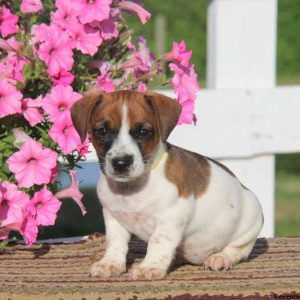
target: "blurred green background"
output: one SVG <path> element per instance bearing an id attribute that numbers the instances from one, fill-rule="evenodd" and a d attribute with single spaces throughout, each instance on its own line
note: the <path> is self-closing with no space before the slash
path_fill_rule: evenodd
<path id="1" fill-rule="evenodd" d="M 135 29 L 136 35 L 145 35 L 152 51 L 156 53 L 154 28 L 156 19 L 159 14 L 165 16 L 167 25 L 166 36 L 166 52 L 171 49 L 173 41 L 185 40 L 188 48 L 193 50 L 193 56 L 192 61 L 195 65 L 202 87 L 205 86 L 206 60 L 206 36 L 207 0 L 166 0 L 162 1 L 144 0 L 144 7 L 152 13 L 152 19 L 143 27 L 137 18 L 128 17 L 129 26 Z M 300 235 L 300 154 L 289 154 L 287 155 L 277 155 L 276 161 L 276 236 L 291 236 Z M 300 84 L 300 0 L 278 0 L 278 37 L 277 60 L 277 84 Z M 94 189 L 83 191 L 85 195 L 84 200 L 88 212 L 86 216 L 82 217 L 78 208 L 72 200 L 64 200 L 61 214 L 59 215 L 56 226 L 47 228 L 41 233 L 40 238 L 59 237 L 82 235 L 97 231 L 103 231 L 103 226 L 100 207 Z"/>

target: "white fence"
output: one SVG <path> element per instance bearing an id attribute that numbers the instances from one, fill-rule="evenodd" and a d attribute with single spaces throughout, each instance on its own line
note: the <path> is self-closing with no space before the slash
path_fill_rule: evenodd
<path id="1" fill-rule="evenodd" d="M 300 86 L 290 87 L 275 87 L 276 55 L 277 0 L 213 0 L 209 2 L 208 15 L 208 71 L 207 75 L 208 89 L 200 91 L 197 98 L 196 111 L 198 122 L 197 126 L 178 126 L 170 137 L 170 141 L 175 144 L 219 160 L 230 168 L 245 185 L 256 193 L 262 204 L 265 217 L 265 222 L 261 236 L 274 236 L 274 184 L 275 166 L 274 153 L 300 152 Z M 78 173 L 84 184 L 95 184 L 98 176 L 98 168 L 95 153 L 91 153 L 88 157 L 88 162 L 84 170 Z M 87 167 L 89 168 L 89 183 L 86 179 Z M 164 92 L 170 95 L 171 92 Z"/>

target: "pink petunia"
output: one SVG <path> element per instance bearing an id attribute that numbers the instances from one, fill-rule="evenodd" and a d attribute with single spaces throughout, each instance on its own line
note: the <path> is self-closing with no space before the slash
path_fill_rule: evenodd
<path id="1" fill-rule="evenodd" d="M 32 36 L 33 43 L 39 43 L 47 41 L 50 36 L 52 35 L 52 31 L 54 31 L 54 28 L 46 24 L 42 23 L 39 25 L 33 25 L 31 29 L 31 33 L 33 37 Z"/>
<path id="2" fill-rule="evenodd" d="M 110 10 L 110 6 L 112 2 L 112 0 L 95 0 L 91 1 L 85 0 L 73 0 L 72 3 L 73 8 L 79 13 L 79 19 L 82 24 L 85 24 L 90 23 L 94 21 L 101 21 L 105 20 L 109 18 Z"/>
<path id="3" fill-rule="evenodd" d="M 23 115 L 32 127 L 44 120 L 43 111 L 41 107 L 42 103 L 42 96 L 41 96 L 36 99 L 26 98 L 22 99 L 22 105 L 21 107 Z"/>
<path id="4" fill-rule="evenodd" d="M 110 17 L 107 19 L 100 22 L 94 22 L 96 27 L 98 27 L 100 31 L 100 34 L 103 39 L 104 40 L 108 40 L 113 38 L 118 37 L 119 33 L 118 28 L 118 20 L 119 18 L 118 11 L 112 9 L 111 12 Z M 89 24 L 92 26 L 94 26 L 94 24 Z"/>
<path id="5" fill-rule="evenodd" d="M 173 63 L 169 65 L 170 69 L 175 73 L 172 79 L 172 84 L 173 82 L 174 89 L 179 97 L 178 101 L 183 101 L 187 99 L 195 99 L 196 97 L 196 93 L 199 91 L 200 87 L 199 87 L 197 75 L 194 70 L 194 66 L 190 65 L 187 67 L 181 65 L 176 63 Z"/>
<path id="6" fill-rule="evenodd" d="M 180 117 L 178 121 L 178 125 L 187 124 L 191 124 L 194 120 L 195 116 L 194 113 L 195 105 L 195 101 L 190 99 L 189 99 L 180 103 L 182 107 L 182 111 Z"/>
<path id="7" fill-rule="evenodd" d="M 194 121 L 195 117 L 193 113 L 194 107 L 194 102 L 196 98 L 196 95 L 200 88 L 198 82 L 197 75 L 194 70 L 194 66 L 190 64 L 186 67 L 181 65 L 178 63 L 173 63 L 169 65 L 171 70 L 175 73 L 172 80 L 173 87 L 178 97 L 178 101 L 182 106 L 182 112 L 178 124 L 189 124 Z"/>
<path id="8" fill-rule="evenodd" d="M 88 54 L 92 56 L 98 51 L 98 47 L 102 44 L 102 39 L 98 30 L 89 26 L 80 24 L 79 22 L 72 24 L 72 26 L 67 27 L 69 34 L 70 32 L 71 42 L 72 48 L 75 48 L 80 51 L 84 54 Z"/>
<path id="9" fill-rule="evenodd" d="M 41 225 L 45 226 L 54 225 L 57 215 L 57 213 L 61 206 L 61 203 L 47 188 L 43 187 L 40 191 L 36 192 L 33 197 L 27 205 L 26 210 L 36 221 L 37 226 Z"/>
<path id="10" fill-rule="evenodd" d="M 9 40 L 7 40 L 0 38 L 0 48 L 8 52 L 11 51 L 15 51 L 15 48 L 11 45 L 10 44 L 8 41 Z"/>
<path id="11" fill-rule="evenodd" d="M 21 112 L 21 104 L 22 94 L 17 90 L 15 86 L 10 83 L 7 79 L 1 79 L 0 77 L 0 118 L 5 117 L 5 116 Z"/>
<path id="12" fill-rule="evenodd" d="M 61 69 L 59 73 L 55 75 L 50 78 L 52 82 L 55 86 L 58 85 L 67 86 L 71 84 L 74 81 L 75 77 L 72 73 L 62 70 Z"/>
<path id="13" fill-rule="evenodd" d="M 122 70 L 128 69 L 127 72 L 128 74 L 133 73 L 133 75 L 137 78 L 146 74 L 149 73 L 154 62 L 154 57 L 150 50 L 147 46 L 145 38 L 142 36 L 138 36 L 140 37 L 137 37 L 138 48 L 137 48 L 130 42 L 127 43 L 127 46 L 132 53 L 125 62 L 121 65 L 119 69 Z"/>
<path id="14" fill-rule="evenodd" d="M 21 148 L 21 149 L 13 154 L 7 161 L 7 163 L 11 172 L 14 173 L 20 187 L 26 187 L 28 188 L 35 184 L 41 185 L 42 184 L 47 184 L 50 182 L 52 171 L 52 169 L 56 167 L 58 157 L 57 153 L 52 150 L 47 148 L 43 148 L 41 144 L 37 142 L 30 138 Z"/>
<path id="15" fill-rule="evenodd" d="M 29 247 L 36 241 L 38 233 L 38 227 L 35 218 L 34 218 L 29 214 L 27 214 L 21 228 L 20 232 L 24 239 L 27 247 Z"/>
<path id="16" fill-rule="evenodd" d="M 140 5 L 129 0 L 124 0 L 119 3 L 119 7 L 123 10 L 132 13 L 137 14 L 142 24 L 144 24 L 150 19 L 151 15 L 148 11 L 147 11 Z"/>
<path id="17" fill-rule="evenodd" d="M 46 95 L 43 100 L 42 106 L 45 112 L 49 114 L 49 118 L 52 122 L 56 122 L 61 116 L 65 115 L 70 116 L 70 109 L 72 105 L 82 97 L 79 93 L 73 91 L 72 87 L 70 86 L 57 85 L 52 88 L 51 93 Z"/>
<path id="18" fill-rule="evenodd" d="M 10 10 L 4 6 L 2 6 L 0 12 L 0 32 L 3 37 L 7 37 L 9 35 L 17 32 L 17 28 L 16 25 L 18 21 L 19 18 L 16 15 L 12 14 Z"/>
<path id="19" fill-rule="evenodd" d="M 17 82 L 17 81 L 25 83 L 25 78 L 23 72 L 23 70 L 24 66 L 28 64 L 29 62 L 25 57 L 19 56 L 18 56 L 14 53 L 10 52 L 7 56 L 0 61 L 0 76 L 3 78 L 9 79 L 12 84 L 13 82 L 14 86 Z"/>
<path id="20" fill-rule="evenodd" d="M 49 28 L 45 28 L 44 36 L 43 31 L 39 32 L 40 38 L 47 38 L 47 40 L 41 44 L 39 48 L 37 53 L 39 58 L 45 62 L 48 67 L 48 71 L 51 76 L 54 76 L 61 72 L 61 70 L 67 71 L 71 70 L 74 62 L 72 49 L 71 48 L 69 37 L 65 32 L 57 30 L 58 29 L 52 30 L 50 28 L 51 34 L 49 34 Z"/>
<path id="21" fill-rule="evenodd" d="M 35 13 L 41 10 L 43 10 L 43 6 L 41 2 L 41 0 L 22 0 L 21 6 L 20 9 L 22 13 Z"/>
<path id="22" fill-rule="evenodd" d="M 51 15 L 51 19 L 54 24 L 56 24 L 63 29 L 64 29 L 73 24 L 78 22 L 77 18 L 78 14 L 73 8 L 72 4 L 72 0 L 56 0 L 55 2 L 56 6 L 58 9 Z"/>
<path id="23" fill-rule="evenodd" d="M 0 235 L 0 239 L 6 238 L 11 230 L 20 230 L 24 219 L 24 213 L 25 207 L 29 202 L 29 196 L 25 192 L 17 190 L 17 186 L 6 181 L 0 183 L 0 227 L 2 231 L 2 235 Z"/>
<path id="24" fill-rule="evenodd" d="M 113 80 L 110 77 L 108 73 L 105 72 L 96 78 L 96 83 L 95 87 L 100 90 L 107 93 L 115 91 L 115 88 Z"/>
<path id="25" fill-rule="evenodd" d="M 62 190 L 55 194 L 55 198 L 56 197 L 60 199 L 67 198 L 72 198 L 77 204 L 80 208 L 83 216 L 84 215 L 85 215 L 87 211 L 82 202 L 82 200 L 83 194 L 80 192 L 79 187 L 79 181 L 77 178 L 77 174 L 75 170 L 71 170 L 69 173 L 71 178 L 71 185 L 67 188 Z"/>
<path id="26" fill-rule="evenodd" d="M 173 45 L 172 51 L 165 54 L 161 57 L 161 60 L 164 61 L 176 61 L 180 63 L 180 64 L 184 66 L 188 66 L 192 55 L 192 51 L 186 49 L 186 45 L 184 41 L 182 41 L 179 43 L 174 42 Z"/>
<path id="27" fill-rule="evenodd" d="M 89 149 L 89 140 L 88 135 L 86 139 L 83 143 L 78 144 L 76 148 L 77 151 L 80 156 L 84 156 L 86 154 L 90 152 Z"/>
<path id="28" fill-rule="evenodd" d="M 21 56 L 11 52 L 6 56 L 7 64 L 11 66 L 12 68 L 12 70 L 10 78 L 17 81 L 25 83 L 26 80 L 23 73 L 23 69 L 25 65 L 29 64 L 29 60 L 23 56 Z"/>
<path id="29" fill-rule="evenodd" d="M 140 82 L 138 86 L 138 92 L 145 93 L 147 90 L 147 85 L 145 83 L 141 82 Z"/>
<path id="30" fill-rule="evenodd" d="M 53 141 L 56 142 L 61 149 L 64 154 L 68 154 L 73 151 L 76 150 L 77 147 L 81 142 L 80 138 L 75 128 L 74 127 L 70 116 L 66 114 L 65 114 L 60 117 L 58 121 L 54 123 L 54 124 L 49 131 L 49 134 Z"/>

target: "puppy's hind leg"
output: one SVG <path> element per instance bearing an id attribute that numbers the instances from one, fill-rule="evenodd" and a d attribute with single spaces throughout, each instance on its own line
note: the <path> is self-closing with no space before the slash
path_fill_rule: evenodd
<path id="1" fill-rule="evenodd" d="M 257 237 L 262 227 L 263 221 L 263 217 L 261 216 L 247 233 L 241 234 L 241 236 L 231 242 L 223 248 L 220 252 L 212 254 L 205 259 L 203 265 L 205 269 L 209 269 L 217 271 L 218 270 L 224 270 L 222 269 L 228 270 L 232 268 L 232 266 L 238 263 L 243 259 L 248 257 L 252 250 L 254 246 Z"/>
<path id="2" fill-rule="evenodd" d="M 220 252 L 216 253 L 213 254 L 209 256 L 204 260 L 203 265 L 204 269 L 210 269 L 214 271 L 224 270 L 228 270 L 232 268 L 235 264 L 239 263 L 242 259 L 248 257 L 255 243 L 255 240 L 243 246 L 238 247 L 230 244 L 223 248 Z"/>

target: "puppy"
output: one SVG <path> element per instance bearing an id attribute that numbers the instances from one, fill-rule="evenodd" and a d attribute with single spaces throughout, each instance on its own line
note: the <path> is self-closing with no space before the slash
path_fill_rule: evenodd
<path id="1" fill-rule="evenodd" d="M 90 275 L 105 278 L 119 275 L 126 271 L 126 258 L 130 236 L 134 234 L 143 240 L 148 242 L 147 253 L 141 264 L 132 268 L 130 275 L 133 280 L 145 280 L 160 279 L 166 276 L 169 267 L 176 253 L 192 264 L 203 265 L 205 269 L 217 270 L 228 269 L 249 255 L 263 224 L 263 216 L 260 204 L 255 195 L 242 185 L 232 172 L 218 162 L 203 156 L 180 148 L 167 143 L 167 138 L 176 125 L 181 112 L 181 107 L 177 101 L 156 93 L 141 93 L 130 91 L 120 91 L 107 94 L 96 92 L 87 94 L 72 107 L 71 112 L 73 123 L 83 142 L 89 133 L 97 154 L 102 172 L 97 187 L 97 192 L 102 205 L 106 231 L 107 247 L 103 258 L 92 265 Z"/>

